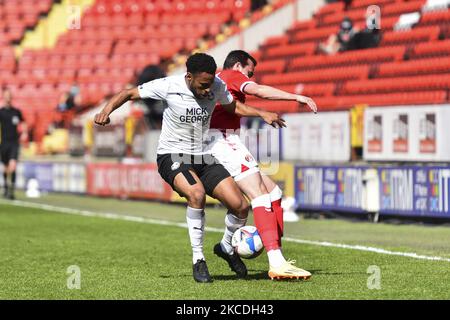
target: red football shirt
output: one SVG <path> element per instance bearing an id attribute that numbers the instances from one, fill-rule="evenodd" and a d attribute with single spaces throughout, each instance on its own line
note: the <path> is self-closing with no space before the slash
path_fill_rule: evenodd
<path id="1" fill-rule="evenodd" d="M 245 86 L 250 83 L 254 83 L 249 78 L 242 73 L 235 70 L 227 69 L 219 73 L 218 76 L 221 80 L 225 82 L 229 91 L 233 96 L 235 100 L 245 103 L 246 96 L 243 91 Z M 233 129 L 235 130 L 240 129 L 240 116 L 228 112 L 219 104 L 217 104 L 212 115 L 210 126 L 210 128 L 215 129 L 219 129 L 224 130 L 229 129 Z"/>

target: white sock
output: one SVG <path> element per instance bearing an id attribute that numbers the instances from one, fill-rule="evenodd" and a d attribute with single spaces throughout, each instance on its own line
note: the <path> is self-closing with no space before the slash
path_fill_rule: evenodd
<path id="1" fill-rule="evenodd" d="M 226 224 L 225 231 L 223 237 L 221 241 L 221 246 L 222 250 L 230 255 L 234 254 L 233 253 L 233 248 L 231 242 L 232 237 L 235 231 L 246 224 L 247 220 L 248 219 L 241 219 L 237 217 L 232 213 L 229 210 L 227 214 L 225 217 L 225 226 Z"/>
<path id="2" fill-rule="evenodd" d="M 198 209 L 192 208 L 188 206 L 187 209 L 186 217 L 189 233 L 190 240 L 193 253 L 193 265 L 199 260 L 205 260 L 203 252 L 204 227 L 205 223 L 205 216 L 204 209 Z"/>
<path id="3" fill-rule="evenodd" d="M 274 268 L 278 268 L 279 267 L 286 262 L 286 261 L 283 255 L 282 254 L 281 250 L 277 249 L 275 250 L 271 250 L 267 252 L 267 254 L 269 261 L 270 266 Z"/>
<path id="4" fill-rule="evenodd" d="M 255 198 L 251 201 L 251 205 L 253 209 L 259 207 L 264 207 L 268 209 L 270 209 L 272 206 L 271 201 L 270 194 L 265 194 Z"/>
<path id="5" fill-rule="evenodd" d="M 282 190 L 280 189 L 278 185 L 276 185 L 274 189 L 270 192 L 270 196 L 271 202 L 277 201 L 278 200 L 282 198 L 283 194 Z"/>

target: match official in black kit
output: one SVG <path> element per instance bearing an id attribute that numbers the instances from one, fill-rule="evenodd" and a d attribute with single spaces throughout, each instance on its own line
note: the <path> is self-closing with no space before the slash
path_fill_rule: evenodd
<path id="1" fill-rule="evenodd" d="M 4 166 L 3 176 L 4 180 L 4 197 L 10 199 L 14 199 L 14 192 L 16 177 L 16 170 L 20 147 L 19 138 L 20 140 L 19 126 L 21 126 L 21 132 L 25 135 L 27 129 L 20 110 L 12 106 L 12 96 L 10 91 L 7 88 L 3 93 L 3 100 L 4 104 L 0 111 L 0 149 L 1 161 Z"/>

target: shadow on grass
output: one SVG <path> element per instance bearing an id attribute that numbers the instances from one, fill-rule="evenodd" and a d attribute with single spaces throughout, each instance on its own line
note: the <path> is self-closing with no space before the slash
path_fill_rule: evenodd
<path id="1" fill-rule="evenodd" d="M 254 273 L 250 270 L 249 269 L 249 273 L 245 278 L 241 279 L 237 278 L 236 275 L 212 275 L 213 279 L 216 280 L 240 280 L 244 281 L 255 280 L 265 280 L 269 279 L 267 272 L 268 271 L 259 271 L 255 273 Z"/>
<path id="2" fill-rule="evenodd" d="M 267 272 L 268 271 L 259 271 L 259 270 L 255 273 L 252 272 L 252 270 L 249 270 L 249 274 L 243 279 L 237 278 L 236 275 L 232 274 L 222 275 L 218 275 L 210 272 L 211 276 L 214 280 L 240 280 L 244 281 L 251 280 L 265 280 L 269 279 Z M 185 278 L 193 278 L 192 274 L 178 274 L 176 275 L 160 275 L 159 277 L 163 279 L 178 278 L 182 277 Z"/>
<path id="3" fill-rule="evenodd" d="M 248 276 L 242 279 L 238 278 L 234 274 L 220 275 L 215 274 L 211 273 L 211 277 L 215 280 L 231 281 L 236 280 L 246 281 L 261 280 L 270 280 L 267 270 L 249 270 Z M 320 269 L 314 270 L 307 270 L 313 275 L 337 275 L 360 274 L 367 274 L 363 272 L 343 272 L 339 273 L 339 272 L 334 273 L 325 271 Z M 175 275 L 160 275 L 160 278 L 166 279 L 183 277 L 184 278 L 191 278 L 193 274 L 179 274 Z M 286 281 L 292 281 L 292 279 L 286 279 Z M 281 278 L 276 281 L 283 281 Z"/>
<path id="4" fill-rule="evenodd" d="M 365 272 L 327 272 L 326 270 L 322 270 L 319 269 L 315 270 L 307 270 L 313 275 L 336 275 L 340 276 L 345 275 L 367 275 L 367 273 Z"/>

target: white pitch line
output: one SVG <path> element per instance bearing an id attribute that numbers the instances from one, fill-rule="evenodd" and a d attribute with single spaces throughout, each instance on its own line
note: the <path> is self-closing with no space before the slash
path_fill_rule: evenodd
<path id="1" fill-rule="evenodd" d="M 62 213 L 92 217 L 99 217 L 103 218 L 128 221 L 160 225 L 173 226 L 187 228 L 187 224 L 168 221 L 137 216 L 125 215 L 113 213 L 103 213 L 62 207 L 18 200 L 8 201 L 0 200 L 0 203 L 24 207 L 33 208 Z M 420 255 L 416 253 L 406 252 L 391 251 L 380 248 L 363 246 L 361 245 L 350 245 L 330 242 L 306 240 L 288 237 L 283 237 L 283 241 L 312 245 L 338 248 L 362 251 L 388 255 L 392 255 L 406 257 L 415 259 L 435 261 L 441 261 L 450 262 L 450 258 L 446 258 L 437 256 L 432 256 Z M 206 231 L 222 233 L 224 229 L 209 227 L 205 227 Z"/>

